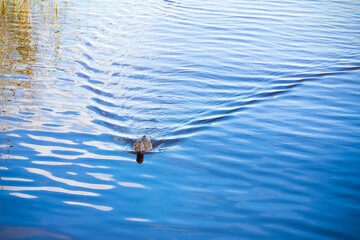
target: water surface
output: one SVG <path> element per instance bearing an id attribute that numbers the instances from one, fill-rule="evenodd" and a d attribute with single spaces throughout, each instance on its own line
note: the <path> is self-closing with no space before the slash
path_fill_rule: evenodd
<path id="1" fill-rule="evenodd" d="M 359 236 L 360 142 L 360 3 L 356 1 L 179 1 L 148 0 L 139 2 L 138 1 L 39 1 L 17 5 L 9 1 L 1 16 L 0 75 L 0 239 L 355 239 Z M 146 155 L 142 166 L 136 163 L 132 148 L 134 141 L 145 133 L 153 139 L 154 151 Z"/>

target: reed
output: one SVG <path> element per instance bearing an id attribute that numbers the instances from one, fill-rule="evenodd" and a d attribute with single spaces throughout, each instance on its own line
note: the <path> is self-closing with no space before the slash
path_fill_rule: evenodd
<path id="1" fill-rule="evenodd" d="M 1 1 L 0 5 L 1 15 L 4 15 L 6 13 L 7 7 L 7 1 L 5 0 L 0 0 Z"/>
<path id="2" fill-rule="evenodd" d="M 0 0 L 0 11 L 1 15 L 4 15 L 6 13 L 8 4 L 11 4 L 16 6 L 20 6 L 24 4 L 29 4 L 34 3 L 32 4 L 37 4 L 40 2 L 37 0 L 4 0 Z M 58 9 L 58 5 L 57 0 L 50 0 L 53 6 L 54 11 L 57 17 Z M 44 1 L 46 0 L 42 0 Z"/>

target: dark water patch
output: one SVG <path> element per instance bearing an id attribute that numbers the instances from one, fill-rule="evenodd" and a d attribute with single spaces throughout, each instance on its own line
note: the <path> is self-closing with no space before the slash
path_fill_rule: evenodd
<path id="1" fill-rule="evenodd" d="M 92 92 L 101 96 L 103 96 L 111 98 L 115 98 L 115 96 L 113 94 L 105 92 L 90 86 L 86 85 L 84 85 L 80 86 Z"/>
<path id="2" fill-rule="evenodd" d="M 34 116 L 35 114 L 36 113 L 28 112 L 19 112 L 19 114 L 23 115 L 27 115 Z"/>
<path id="3" fill-rule="evenodd" d="M 93 46 L 90 42 L 85 40 L 84 44 L 87 46 L 92 47 Z"/>
<path id="4" fill-rule="evenodd" d="M 255 97 L 261 97 L 259 98 L 266 97 L 272 97 L 286 92 L 285 90 L 283 91 L 278 91 L 264 92 L 256 94 Z"/>
<path id="5" fill-rule="evenodd" d="M 94 61 L 94 60 L 89 54 L 84 53 L 81 55 L 85 56 L 88 60 Z"/>
<path id="6" fill-rule="evenodd" d="M 117 72 L 118 73 L 112 73 L 113 78 L 114 77 L 119 76 L 121 76 L 121 73 Z"/>
<path id="7" fill-rule="evenodd" d="M 84 67 L 85 69 L 90 71 L 94 73 L 108 73 L 103 71 L 102 71 L 95 68 L 93 68 L 89 66 L 88 65 L 87 63 L 80 61 L 74 61 Z"/>
<path id="8" fill-rule="evenodd" d="M 24 122 L 22 123 L 27 122 L 31 122 L 26 120 L 25 120 L 21 118 L 12 117 L 8 116 L 0 116 L 0 119 L 3 121 L 8 120 L 6 121 L 19 122 Z"/>
<path id="9" fill-rule="evenodd" d="M 63 115 L 80 115 L 80 113 L 75 111 L 65 111 L 63 112 L 56 112 Z"/>
<path id="10" fill-rule="evenodd" d="M 147 75 L 143 74 L 129 74 L 131 75 L 128 75 L 125 77 L 131 79 L 141 81 L 147 80 L 152 78 L 151 77 Z"/>
<path id="11" fill-rule="evenodd" d="M 129 67 L 133 65 L 130 64 L 125 64 L 116 62 L 112 62 L 111 65 L 116 66 Z"/>
<path id="12" fill-rule="evenodd" d="M 359 70 L 360 68 L 360 66 L 356 66 L 352 67 L 348 67 L 340 69 L 340 71 L 346 71 Z"/>
<path id="13" fill-rule="evenodd" d="M 104 100 L 99 98 L 94 97 L 90 99 L 97 103 L 108 107 L 120 107 L 117 104 L 107 101 Z M 122 106 L 122 108 L 126 108 L 126 106 Z"/>
<path id="14" fill-rule="evenodd" d="M 88 82 L 94 84 L 102 84 L 100 85 L 104 84 L 102 81 L 94 80 L 89 79 Z"/>
<path id="15" fill-rule="evenodd" d="M 49 112 L 53 112 L 53 109 L 45 108 L 41 108 L 41 110 L 48 111 Z"/>
<path id="16" fill-rule="evenodd" d="M 94 80 L 90 78 L 91 77 L 87 75 L 80 72 L 76 72 L 75 74 L 79 77 L 87 80 L 87 82 L 94 84 L 104 84 L 102 81 Z"/>
<path id="17" fill-rule="evenodd" d="M 192 121 L 190 124 L 191 125 L 204 124 L 208 124 L 218 121 L 222 120 L 228 116 L 226 115 L 222 115 L 224 116 L 215 116 L 208 119 L 204 119 Z M 227 113 L 231 113 L 231 109 L 230 112 Z"/>
<path id="18" fill-rule="evenodd" d="M 164 2 L 174 4 L 179 4 L 175 1 L 169 0 L 164 0 Z"/>
<path id="19" fill-rule="evenodd" d="M 91 79 L 90 78 L 90 76 L 80 72 L 77 72 L 75 73 L 78 77 L 83 78 L 87 80 Z"/>
<path id="20" fill-rule="evenodd" d="M 279 86 L 273 88 L 275 89 L 290 89 L 298 86 L 299 84 L 300 83 L 297 83 L 288 85 L 283 86 Z"/>
<path id="21" fill-rule="evenodd" d="M 333 71 L 318 73 L 311 73 L 296 75 L 293 77 L 298 78 L 302 78 L 299 80 L 313 79 L 319 77 L 329 76 L 331 75 L 344 74 L 348 71 L 350 71 L 359 70 L 360 68 L 359 66 L 353 66 L 355 67 L 337 68 L 332 68 L 335 70 Z"/>
<path id="22" fill-rule="evenodd" d="M 46 124 L 42 124 L 43 126 L 48 127 L 62 127 L 62 125 L 56 124 L 44 123 Z"/>

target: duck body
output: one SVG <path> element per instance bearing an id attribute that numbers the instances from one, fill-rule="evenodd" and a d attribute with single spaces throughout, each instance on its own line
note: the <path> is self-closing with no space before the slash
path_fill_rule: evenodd
<path id="1" fill-rule="evenodd" d="M 147 151 L 151 151 L 152 149 L 152 145 L 151 141 L 149 137 L 145 135 L 144 135 L 137 140 L 136 141 L 133 146 L 133 150 L 137 152 L 142 153 Z"/>
<path id="2" fill-rule="evenodd" d="M 137 140 L 136 141 L 133 146 L 133 150 L 136 152 L 137 152 L 137 157 L 136 159 L 137 163 L 142 164 L 144 159 L 144 155 L 143 153 L 147 151 L 151 151 L 152 149 L 152 145 L 151 141 L 149 137 L 145 135 L 144 135 Z"/>

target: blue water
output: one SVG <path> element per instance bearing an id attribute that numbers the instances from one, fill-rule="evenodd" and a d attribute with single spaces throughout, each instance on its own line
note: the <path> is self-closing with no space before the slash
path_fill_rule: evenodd
<path id="1" fill-rule="evenodd" d="M 360 1 L 278 1 L 164 1 L 156 0 L 134 1 L 60 1 L 38 1 L 18 7 L 9 2 L 6 11 L 1 15 L 0 82 L 0 239 L 358 239 L 360 232 L 360 106 Z M 136 163 L 131 144 L 144 133 L 151 137 L 154 148 L 141 165 Z"/>

